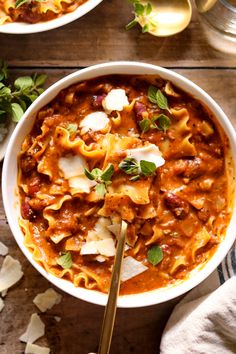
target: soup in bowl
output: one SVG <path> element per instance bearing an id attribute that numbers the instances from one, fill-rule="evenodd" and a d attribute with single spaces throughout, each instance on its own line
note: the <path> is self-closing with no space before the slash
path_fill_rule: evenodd
<path id="1" fill-rule="evenodd" d="M 98 304 L 106 304 L 121 220 L 127 223 L 126 245 L 121 275 L 121 286 L 118 305 L 122 307 L 137 307 L 160 303 L 180 295 L 197 285 L 209 275 L 222 260 L 234 241 L 233 222 L 235 218 L 234 205 L 234 169 L 235 133 L 229 121 L 217 104 L 203 91 L 190 81 L 171 71 L 152 65 L 128 62 L 117 62 L 90 67 L 68 76 L 52 86 L 31 106 L 16 129 L 9 144 L 5 159 L 3 173 L 3 195 L 6 212 L 11 229 L 19 245 L 32 264 L 52 283 L 74 296 Z"/>

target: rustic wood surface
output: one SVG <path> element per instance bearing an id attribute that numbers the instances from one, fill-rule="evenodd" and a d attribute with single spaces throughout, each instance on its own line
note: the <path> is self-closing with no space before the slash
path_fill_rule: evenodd
<path id="1" fill-rule="evenodd" d="M 99 6 L 81 19 L 62 28 L 40 34 L 15 36 L 0 34 L 0 56 L 8 61 L 15 75 L 30 74 L 35 71 L 48 74 L 47 86 L 79 68 L 102 62 L 116 60 L 135 60 L 144 61 L 171 68 L 192 80 L 208 92 L 221 106 L 236 128 L 236 58 L 211 48 L 207 42 L 195 12 L 190 26 L 182 33 L 170 38 L 156 38 L 149 35 L 142 35 L 138 29 L 134 29 L 128 32 L 124 31 L 124 26 L 131 18 L 131 7 L 126 1 L 112 0 L 105 0 Z M 86 354 L 90 352 L 96 352 L 103 313 L 103 308 L 76 299 L 64 293 L 62 303 L 49 311 L 40 315 L 46 326 L 46 335 L 36 344 L 50 346 L 52 354 Z M 0 315 L 0 354 L 14 354 L 23 353 L 25 345 L 18 340 L 19 336 L 24 332 L 31 314 L 38 311 L 32 302 L 36 294 L 47 289 L 50 285 L 29 263 L 17 246 L 6 221 L 1 196 L 0 197 L 0 238 L 9 248 L 10 254 L 22 263 L 24 276 L 17 286 L 10 289 L 5 299 L 5 307 Z M 164 326 L 174 306 L 179 299 L 171 301 L 160 305 L 137 309 L 118 309 L 111 354 L 150 354 L 159 353 L 159 344 Z M 61 320 L 58 324 L 53 316 L 60 316 Z M 0 266 L 3 261 L 0 256 Z"/>

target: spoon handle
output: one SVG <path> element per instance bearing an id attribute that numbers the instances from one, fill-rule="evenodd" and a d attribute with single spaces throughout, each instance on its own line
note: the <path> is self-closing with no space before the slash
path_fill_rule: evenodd
<path id="1" fill-rule="evenodd" d="M 126 235 L 127 225 L 122 219 L 121 227 L 121 231 L 118 240 L 116 254 L 113 268 L 112 275 L 108 300 L 105 311 L 104 316 L 101 334 L 98 354 L 107 354 L 109 353 L 112 336 L 115 318 L 116 313 L 117 301 L 120 285 L 120 276 L 122 263 L 123 259 Z"/>

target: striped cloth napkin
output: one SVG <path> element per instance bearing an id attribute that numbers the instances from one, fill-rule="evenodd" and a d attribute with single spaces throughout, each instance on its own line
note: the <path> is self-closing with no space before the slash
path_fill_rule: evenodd
<path id="1" fill-rule="evenodd" d="M 229 354 L 236 353 L 236 243 L 224 260 L 212 274 L 202 283 L 186 295 L 183 299 L 174 309 L 168 321 L 162 337 L 160 350 L 161 354 Z"/>

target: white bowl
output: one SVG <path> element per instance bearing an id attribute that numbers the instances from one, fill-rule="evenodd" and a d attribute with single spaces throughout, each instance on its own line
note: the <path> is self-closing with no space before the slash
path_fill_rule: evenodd
<path id="1" fill-rule="evenodd" d="M 107 295 L 97 291 L 76 287 L 70 282 L 47 273 L 38 263 L 33 260 L 31 252 L 24 246 L 23 241 L 24 237 L 18 223 L 18 218 L 20 217 L 19 204 L 16 193 L 17 187 L 17 156 L 20 151 L 22 143 L 25 137 L 30 131 L 34 123 L 34 117 L 39 110 L 48 103 L 63 89 L 80 81 L 108 74 L 154 74 L 159 75 L 165 79 L 169 80 L 181 88 L 206 104 L 214 114 L 220 123 L 228 137 L 230 142 L 234 163 L 236 166 L 236 134 L 229 120 L 222 110 L 211 97 L 195 84 L 182 76 L 172 71 L 156 66 L 143 63 L 131 62 L 112 62 L 93 66 L 76 72 L 62 79 L 53 85 L 42 94 L 29 108 L 14 131 L 9 143 L 6 154 L 3 169 L 2 185 L 4 206 L 9 224 L 13 234 L 18 244 L 22 251 L 31 263 L 45 278 L 56 286 L 68 293 L 80 299 L 93 303 L 101 305 L 105 305 L 107 301 Z M 205 266 L 192 272 L 190 278 L 174 286 L 168 287 L 134 295 L 126 295 L 118 297 L 118 307 L 141 307 L 160 303 L 172 299 L 181 295 L 193 288 L 209 276 L 216 268 L 226 255 L 232 245 L 235 238 L 236 208 L 234 208 L 233 214 L 227 230 L 225 238 L 215 253 Z"/>
<path id="2" fill-rule="evenodd" d="M 0 26 L 0 33 L 15 34 L 24 34 L 37 33 L 46 31 L 54 29 L 65 25 L 76 20 L 84 15 L 90 11 L 98 5 L 102 0 L 89 0 L 80 6 L 74 11 L 70 13 L 65 14 L 59 17 L 49 21 L 41 22 L 33 24 L 26 23 L 20 22 L 16 22 L 6 23 Z"/>

